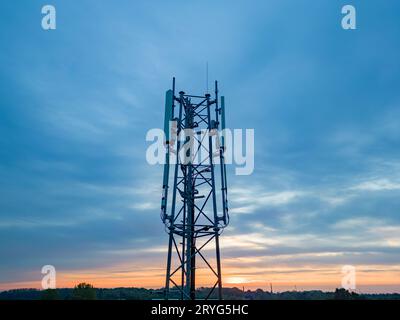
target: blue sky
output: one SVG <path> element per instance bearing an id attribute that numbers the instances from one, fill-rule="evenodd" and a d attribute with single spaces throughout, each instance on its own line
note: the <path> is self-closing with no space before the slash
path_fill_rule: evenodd
<path id="1" fill-rule="evenodd" d="M 88 279 L 101 284 L 107 278 L 125 279 L 126 285 L 146 285 L 150 274 L 161 280 L 165 263 L 166 236 L 159 215 L 163 167 L 147 165 L 145 132 L 163 124 L 164 93 L 176 75 L 178 88 L 192 93 L 205 93 L 205 63 L 209 63 L 209 78 L 218 79 L 227 103 L 227 121 L 230 128 L 255 128 L 255 172 L 246 178 L 229 174 L 231 222 L 222 239 L 226 283 L 241 283 L 264 286 L 264 281 L 285 284 L 303 283 L 305 287 L 335 286 L 334 279 L 340 284 L 340 267 L 345 264 L 356 265 L 367 288 L 400 288 L 400 94 L 400 26 L 398 1 L 310 1 L 189 1 L 63 1 L 3 0 L 0 5 L 0 193 L 0 288 L 40 284 L 42 265 L 52 264 L 71 281 Z M 41 7 L 48 3 L 55 5 L 57 12 L 57 31 L 41 30 Z M 357 8 L 357 31 L 341 29 L 341 7 L 351 3 Z"/>

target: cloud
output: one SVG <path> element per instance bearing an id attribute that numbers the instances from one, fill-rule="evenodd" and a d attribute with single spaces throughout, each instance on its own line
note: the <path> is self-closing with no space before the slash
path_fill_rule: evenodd
<path id="1" fill-rule="evenodd" d="M 294 201 L 298 198 L 303 196 L 307 193 L 293 190 L 288 191 L 270 192 L 265 192 L 262 187 L 258 186 L 251 186 L 249 187 L 234 187 L 229 190 L 229 193 L 232 205 L 230 212 L 234 214 L 247 213 L 253 213 L 261 208 L 265 208 L 285 205 L 290 203 Z"/>
<path id="2" fill-rule="evenodd" d="M 394 190 L 399 190 L 400 188 L 400 183 L 396 183 L 391 181 L 387 179 L 375 179 L 377 180 L 366 181 L 359 184 L 353 187 L 354 190 L 369 191 L 375 191 Z"/>

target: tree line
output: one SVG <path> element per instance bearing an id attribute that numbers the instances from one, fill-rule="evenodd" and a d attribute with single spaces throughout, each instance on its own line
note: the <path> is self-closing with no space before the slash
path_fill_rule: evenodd
<path id="1" fill-rule="evenodd" d="M 128 287 L 114 288 L 109 289 L 101 288 L 96 288 L 90 284 L 86 283 L 81 283 L 72 288 L 66 288 L 42 290 L 34 289 L 17 289 L 0 292 L 0 300 L 161 300 L 164 296 L 164 289 L 152 289 Z M 318 290 L 304 291 L 271 292 L 258 289 L 253 291 L 249 290 L 245 291 L 235 287 L 236 288 L 223 288 L 223 297 L 227 300 L 363 300 L 367 299 L 382 300 L 386 299 L 395 300 L 400 300 L 400 294 L 396 293 L 392 294 L 361 294 L 342 289 L 337 289 L 333 292 L 326 292 Z M 211 288 L 198 288 L 196 294 L 199 299 L 205 299 L 208 295 Z M 179 299 L 180 295 L 179 291 L 173 291 L 169 293 L 171 299 Z M 212 296 L 210 298 L 217 298 Z"/>

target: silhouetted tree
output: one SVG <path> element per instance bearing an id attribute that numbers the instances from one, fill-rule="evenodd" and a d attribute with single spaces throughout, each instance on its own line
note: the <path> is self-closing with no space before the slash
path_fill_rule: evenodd
<path id="1" fill-rule="evenodd" d="M 85 283 L 81 283 L 74 287 L 72 297 L 75 300 L 96 300 L 96 290 L 92 285 Z"/>
<path id="2" fill-rule="evenodd" d="M 359 295 L 357 293 L 353 292 L 351 292 L 343 288 L 337 288 L 335 291 L 334 295 L 334 299 L 337 300 L 354 300 L 359 299 Z"/>
<path id="3" fill-rule="evenodd" d="M 57 289 L 49 289 L 42 291 L 41 295 L 41 299 L 44 300 L 60 300 L 60 297 Z"/>

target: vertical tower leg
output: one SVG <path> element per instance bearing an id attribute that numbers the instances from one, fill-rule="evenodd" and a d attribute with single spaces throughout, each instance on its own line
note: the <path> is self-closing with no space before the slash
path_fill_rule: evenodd
<path id="1" fill-rule="evenodd" d="M 217 231 L 216 231 L 215 235 L 216 249 L 216 261 L 217 265 L 218 283 L 218 299 L 221 300 L 222 300 L 222 279 L 220 255 L 219 239 L 219 235 Z"/>
<path id="2" fill-rule="evenodd" d="M 171 267 L 172 249 L 173 239 L 173 235 L 171 232 L 169 235 L 169 243 L 168 247 L 167 264 L 166 279 L 165 290 L 165 299 L 168 300 L 169 298 L 169 291 L 170 281 Z"/>

